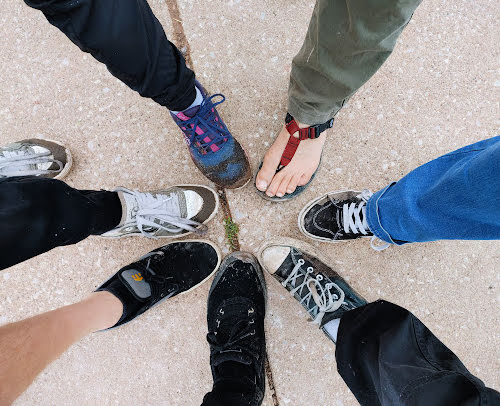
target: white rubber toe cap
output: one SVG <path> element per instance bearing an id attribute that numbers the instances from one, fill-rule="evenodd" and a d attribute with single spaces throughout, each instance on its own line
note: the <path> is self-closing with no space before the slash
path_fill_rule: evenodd
<path id="1" fill-rule="evenodd" d="M 279 268 L 290 253 L 291 249 L 287 246 L 282 246 L 276 245 L 264 249 L 261 254 L 261 260 L 263 265 L 269 273 L 274 274 Z"/>
<path id="2" fill-rule="evenodd" d="M 202 208 L 203 206 L 203 198 L 197 193 L 194 191 L 188 190 L 184 192 L 186 200 L 187 214 L 187 218 L 192 218 L 198 214 Z"/>

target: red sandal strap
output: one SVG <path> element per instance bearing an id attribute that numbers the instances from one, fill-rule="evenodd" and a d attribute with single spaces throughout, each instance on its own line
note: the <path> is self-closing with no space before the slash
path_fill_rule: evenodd
<path id="1" fill-rule="evenodd" d="M 323 131 L 333 126 L 333 119 L 330 120 L 323 124 L 308 127 L 304 128 L 300 128 L 294 118 L 289 114 L 287 114 L 286 121 L 286 128 L 290 136 L 284 151 L 283 152 L 280 162 L 279 170 L 289 164 L 295 154 L 298 147 L 301 141 L 307 139 L 313 139 L 318 138 Z M 299 137 L 297 138 L 292 135 L 297 132 L 299 132 Z"/>
<path id="2" fill-rule="evenodd" d="M 301 140 L 291 135 L 290 135 L 289 139 L 284 151 L 283 152 L 280 162 L 280 167 L 283 167 L 289 164 L 295 154 L 296 151 L 299 145 Z"/>

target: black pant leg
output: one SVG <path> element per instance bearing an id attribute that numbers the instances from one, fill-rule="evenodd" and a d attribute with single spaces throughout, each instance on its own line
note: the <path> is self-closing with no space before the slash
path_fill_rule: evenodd
<path id="1" fill-rule="evenodd" d="M 42 11 L 50 23 L 65 33 L 82 51 L 90 53 L 99 61 L 105 64 L 110 72 L 142 96 L 147 97 L 172 110 L 182 110 L 188 107 L 195 99 L 194 73 L 186 67 L 185 60 L 180 52 L 167 38 L 161 25 L 145 0 L 25 0 L 25 4 Z"/>
<path id="2" fill-rule="evenodd" d="M 434 336 L 431 331 L 412 314 L 406 310 L 389 302 L 378 301 L 346 313 L 342 318 L 339 328 L 336 354 L 338 371 L 361 405 L 372 406 L 382 405 L 441 406 L 463 406 L 500 404 L 500 393 L 485 387 L 483 383 L 469 372 L 455 354 Z"/>
<path id="3" fill-rule="evenodd" d="M 110 230 L 118 224 L 121 218 L 122 212 L 120 200 L 117 193 L 105 191 L 79 191 L 68 186 L 64 182 L 52 179 L 29 177 L 14 177 L 0 180 L 0 270 L 16 264 L 50 250 L 55 247 L 77 243 L 92 234 L 98 235 Z"/>

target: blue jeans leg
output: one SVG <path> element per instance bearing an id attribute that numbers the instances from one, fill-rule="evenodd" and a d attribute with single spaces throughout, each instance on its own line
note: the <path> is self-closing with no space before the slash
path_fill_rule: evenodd
<path id="1" fill-rule="evenodd" d="M 398 181 L 392 183 L 374 194 L 367 204 L 367 222 L 375 236 L 386 242 L 399 245 L 411 242 L 422 242 L 446 239 L 483 240 L 500 239 L 500 135 L 462 148 L 442 156 L 417 168 Z"/>

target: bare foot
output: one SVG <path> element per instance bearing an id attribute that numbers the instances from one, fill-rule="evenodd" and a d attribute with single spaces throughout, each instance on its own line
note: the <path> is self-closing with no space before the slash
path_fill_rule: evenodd
<path id="1" fill-rule="evenodd" d="M 287 166 L 277 173 L 276 170 L 280 163 L 281 157 L 290 136 L 285 126 L 283 126 L 282 130 L 274 142 L 265 155 L 263 165 L 256 178 L 256 186 L 258 190 L 263 191 L 270 197 L 276 196 L 281 198 L 287 193 L 293 193 L 297 186 L 302 186 L 308 183 L 320 163 L 321 154 L 326 138 L 325 132 L 315 139 L 309 139 L 301 141 L 294 156 L 291 161 Z M 309 126 L 298 123 L 300 128 L 304 128 Z M 298 139 L 298 132 L 294 134 Z"/>

